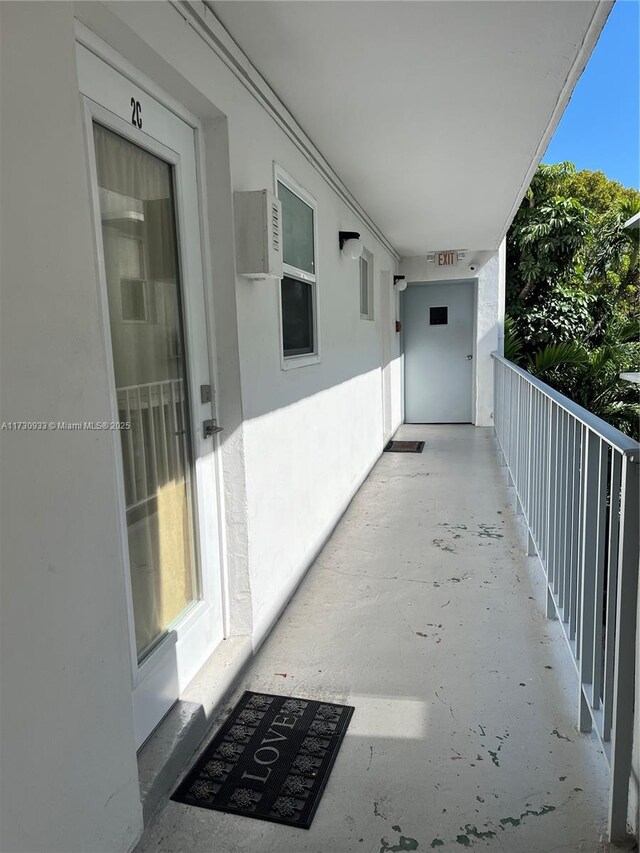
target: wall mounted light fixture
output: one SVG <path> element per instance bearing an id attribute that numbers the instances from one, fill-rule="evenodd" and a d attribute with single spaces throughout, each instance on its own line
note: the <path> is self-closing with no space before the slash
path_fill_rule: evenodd
<path id="1" fill-rule="evenodd" d="M 407 287 L 408 283 L 404 275 L 394 275 L 393 280 L 394 288 L 396 292 L 400 292 L 404 291 Z"/>
<path id="2" fill-rule="evenodd" d="M 339 231 L 339 243 L 340 249 L 344 255 L 354 260 L 358 259 L 362 254 L 364 248 L 362 240 L 358 232 L 350 231 Z"/>

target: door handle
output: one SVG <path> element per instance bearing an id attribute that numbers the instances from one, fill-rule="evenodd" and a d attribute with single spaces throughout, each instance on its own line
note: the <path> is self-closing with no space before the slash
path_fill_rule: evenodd
<path id="1" fill-rule="evenodd" d="M 205 438 L 211 437 L 216 434 L 222 431 L 224 429 L 217 425 L 216 421 L 212 419 L 208 419 L 203 421 L 203 433 Z"/>
<path id="2" fill-rule="evenodd" d="M 473 356 L 472 354 L 468 354 L 466 357 L 467 360 L 472 360 Z"/>

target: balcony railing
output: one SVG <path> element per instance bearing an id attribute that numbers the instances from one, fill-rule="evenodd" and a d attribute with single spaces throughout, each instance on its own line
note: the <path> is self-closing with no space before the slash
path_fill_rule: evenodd
<path id="1" fill-rule="evenodd" d="M 170 481 L 179 481 L 188 477 L 187 403 L 182 379 L 171 379 L 157 382 L 118 387 L 117 396 L 120 418 L 130 424 L 130 428 L 122 432 L 123 468 L 127 511 L 137 509 L 154 500 L 160 487 Z"/>
<path id="2" fill-rule="evenodd" d="M 609 837 L 614 840 L 625 838 L 633 742 L 636 631 L 639 559 L 638 510 L 640 447 L 638 443 L 494 352 L 494 419 L 496 436 L 528 530 L 528 553 L 539 557 L 547 582 L 547 617 L 559 619 L 578 673 L 578 725 L 583 733 L 595 729 L 610 765 Z"/>

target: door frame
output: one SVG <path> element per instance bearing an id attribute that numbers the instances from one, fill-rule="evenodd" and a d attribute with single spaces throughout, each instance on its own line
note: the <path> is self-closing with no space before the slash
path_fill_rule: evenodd
<path id="1" fill-rule="evenodd" d="M 473 317 L 472 332 L 472 347 L 473 363 L 471 387 L 471 423 L 476 426 L 477 416 L 477 379 L 478 361 L 477 356 L 478 286 L 478 277 L 471 278 L 460 278 L 429 280 L 410 282 L 406 290 L 400 293 L 400 306 L 399 311 L 401 324 L 400 339 L 400 346 L 402 369 L 402 423 L 406 422 L 405 413 L 406 409 L 405 352 L 405 330 L 404 326 L 405 300 L 405 295 L 410 287 L 424 287 L 440 285 L 468 284 L 472 286 Z"/>
<path id="2" fill-rule="evenodd" d="M 79 78 L 99 287 L 99 300 L 112 420 L 119 420 L 99 204 L 93 126 L 95 121 L 172 165 L 178 258 L 181 275 L 180 288 L 182 304 L 186 375 L 189 391 L 190 435 L 193 459 L 191 479 L 193 529 L 198 573 L 198 599 L 188 606 L 146 657 L 138 664 L 135 637 L 121 442 L 119 433 L 112 434 L 117 492 L 120 542 L 125 585 L 130 656 L 132 693 L 165 689 L 164 703 L 167 711 L 221 639 L 229 635 L 229 603 L 220 443 L 216 435 L 203 447 L 202 422 L 204 417 L 217 418 L 217 374 L 213 314 L 211 254 L 205 227 L 206 199 L 203 177 L 204 150 L 202 129 L 199 120 L 183 108 L 176 110 L 174 101 L 167 95 L 161 98 L 157 86 L 81 24 L 76 22 L 76 37 L 78 56 L 84 51 L 92 55 L 89 64 L 96 59 L 131 84 L 132 92 L 140 92 L 189 128 L 192 134 L 197 204 L 199 252 L 191 251 L 202 271 L 202 296 L 186 283 L 193 278 L 187 268 L 187 228 L 185 224 L 185 182 L 184 165 L 179 154 L 149 134 L 137 129 L 86 93 L 81 73 Z M 194 332 L 194 301 L 204 304 L 204 320 L 207 372 L 212 391 L 212 399 L 206 411 L 200 400 L 195 365 L 194 348 L 204 340 Z M 136 747 L 141 747 L 152 729 L 144 722 L 134 701 Z M 213 601 L 221 616 L 221 635 L 217 640 L 211 625 L 205 620 Z M 187 661 L 190 654 L 200 662 L 186 670 L 188 677 L 179 677 L 177 660 L 178 654 Z M 205 472 L 200 470 L 203 458 L 211 455 L 210 468 Z M 215 495 L 216 519 L 210 517 L 211 498 Z M 175 670 L 174 680 L 164 685 L 173 662 Z M 207 650 L 203 660 L 199 650 L 203 641 Z M 201 355 L 199 367 L 205 363 Z"/>
<path id="3" fill-rule="evenodd" d="M 379 274 L 379 311 L 381 335 L 381 376 L 382 398 L 382 428 L 383 444 L 385 445 L 392 435 L 392 384 L 391 379 L 392 343 L 393 339 L 392 324 L 395 320 L 395 292 L 393 286 L 391 270 L 382 270 Z M 394 309 L 394 316 L 392 321 L 392 304 Z"/>

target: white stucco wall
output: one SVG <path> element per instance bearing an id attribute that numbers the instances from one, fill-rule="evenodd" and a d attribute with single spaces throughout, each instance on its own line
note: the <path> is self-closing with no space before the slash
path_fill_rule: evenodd
<path id="1" fill-rule="evenodd" d="M 113 433 L 98 432 L 1 432 L 0 645 L 0 850 L 69 853 L 127 850 L 142 827 L 134 740 L 125 590 L 118 527 Z M 61 421 L 110 420 L 110 410 L 81 116 L 75 65 L 72 7 L 62 4 L 40 4 L 36 15 L 27 3 L 0 4 L 1 75 L 1 346 L 0 421 Z"/>
<path id="2" fill-rule="evenodd" d="M 477 272 L 476 346 L 475 371 L 475 422 L 477 426 L 493 426 L 493 361 L 490 354 L 499 349 L 504 309 L 504 252 L 498 251 Z"/>
<path id="3" fill-rule="evenodd" d="M 475 350 L 473 387 L 474 401 L 474 423 L 478 426 L 493 426 L 493 362 L 490 354 L 495 351 L 502 352 L 504 323 L 506 247 L 504 240 L 497 252 L 485 251 L 467 252 L 465 259 L 450 267 L 439 267 L 436 263 L 427 261 L 425 256 L 419 257 L 403 258 L 400 265 L 400 273 L 406 276 L 408 282 L 443 281 L 470 279 L 476 282 Z"/>
<path id="4" fill-rule="evenodd" d="M 204 122 L 204 176 L 210 214 L 204 224 L 212 250 L 218 417 L 225 430 L 221 435 L 229 633 L 250 634 L 258 645 L 382 449 L 385 436 L 383 368 L 387 372 L 388 426 L 393 433 L 401 421 L 400 368 L 394 298 L 389 285 L 385 343 L 382 332 L 382 271 L 395 272 L 397 262 L 330 187 L 309 160 L 170 4 L 115 4 L 115 13 L 98 4 L 20 4 L 0 4 L 2 35 L 2 420 L 109 420 L 109 392 L 74 46 L 74 12 Z M 112 434 L 101 432 L 2 433 L 2 648 L 0 711 L 2 730 L 0 849 L 8 851 L 125 851 L 142 830 L 133 726 L 124 569 L 120 552 L 114 455 L 120 449 Z M 273 161 L 280 163 L 318 202 L 318 284 L 321 361 L 317 366 L 281 371 L 277 283 L 253 282 L 235 276 L 232 191 L 273 188 Z M 374 258 L 375 321 L 360 320 L 357 263 L 345 260 L 338 251 L 338 230 L 359 230 Z"/>
<path id="5" fill-rule="evenodd" d="M 271 134 L 267 122 L 258 136 L 244 136 L 234 144 L 233 122 L 229 121 L 234 187 L 244 189 L 273 185 L 273 159 L 281 165 L 315 198 L 318 205 L 318 322 L 321 363 L 290 370 L 281 370 L 278 310 L 279 283 L 252 282 L 239 277 L 236 289 L 238 311 L 248 509 L 250 578 L 253 604 L 254 640 L 259 643 L 282 607 L 284 593 L 291 593 L 383 447 L 381 319 L 377 310 L 374 322 L 360 319 L 358 264 L 339 253 L 338 230 L 359 230 L 374 259 L 374 306 L 379 305 L 380 269 L 395 269 L 393 261 L 292 145 Z M 392 319 L 387 328 L 391 348 L 398 348 Z M 392 430 L 400 424 L 398 407 Z M 401 392 L 397 384 L 394 397 Z"/>

